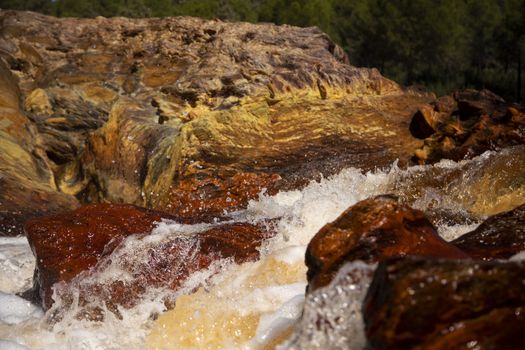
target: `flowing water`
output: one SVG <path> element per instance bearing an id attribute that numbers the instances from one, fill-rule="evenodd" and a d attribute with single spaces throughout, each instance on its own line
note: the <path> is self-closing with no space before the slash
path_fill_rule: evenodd
<path id="1" fill-rule="evenodd" d="M 80 306 L 75 301 L 66 303 L 57 296 L 53 308 L 46 313 L 14 294 L 30 287 L 35 260 L 25 238 L 0 238 L 0 349 L 224 349 L 362 349 L 364 345 L 360 303 L 366 292 L 374 267 L 358 262 L 346 265 L 330 285 L 304 297 L 306 282 L 304 256 L 307 243 L 323 225 L 336 219 L 340 213 L 359 200 L 383 193 L 395 193 L 403 201 L 428 213 L 445 239 L 450 240 L 475 228 L 485 216 L 509 209 L 525 201 L 525 147 L 516 147 L 497 153 L 486 153 L 472 160 L 457 162 L 443 161 L 433 166 L 418 166 L 403 170 L 393 164 L 391 168 L 365 173 L 358 169 L 349 168 L 332 177 L 313 182 L 301 190 L 281 192 L 271 197 L 262 192 L 257 200 L 250 202 L 247 209 L 231 214 L 231 221 L 259 223 L 271 218 L 277 235 L 263 243 L 260 261 L 238 265 L 228 260 L 218 261 L 206 270 L 194 273 L 178 292 L 152 288 L 134 308 L 119 310 L 120 317 L 106 311 L 104 321 L 98 322 L 79 319 Z M 122 249 L 112 255 L 112 263 L 80 283 L 102 283 L 129 278 L 129 267 L 123 268 L 123 262 L 133 256 L 139 267 L 143 251 L 161 244 L 174 235 L 185 235 L 206 229 L 211 224 L 187 225 L 166 221 L 159 224 L 145 240 L 130 236 Z M 168 296 L 176 299 L 176 308 L 166 312 L 163 300 Z M 104 308 L 104 301 L 93 298 L 91 305 Z"/>

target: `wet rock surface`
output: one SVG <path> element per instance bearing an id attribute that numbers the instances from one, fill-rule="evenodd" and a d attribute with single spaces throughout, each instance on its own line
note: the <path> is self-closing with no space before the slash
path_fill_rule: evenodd
<path id="1" fill-rule="evenodd" d="M 525 250 L 525 205 L 522 205 L 510 211 L 492 216 L 487 219 L 477 228 L 473 231 L 465 234 L 452 242 L 450 242 L 475 259 L 489 260 L 496 259 L 507 259 L 516 254 Z"/>
<path id="2" fill-rule="evenodd" d="M 63 281 L 68 282 L 82 272 L 94 267 L 103 256 L 109 254 L 125 237 L 135 234 L 149 233 L 161 219 L 166 215 L 130 205 L 92 204 L 78 209 L 74 211 L 30 220 L 25 226 L 27 236 L 33 252 L 37 258 L 37 263 L 34 280 L 34 287 L 37 298 L 42 300 L 44 307 L 48 308 L 52 302 L 51 297 L 52 293 L 51 288 L 55 283 Z"/>
<path id="3" fill-rule="evenodd" d="M 319 29 L 264 24 L 230 23 L 185 17 L 156 19 L 97 18 L 93 19 L 54 18 L 28 12 L 0 11 L 1 32 L 0 49 L 1 80 L 3 115 L 9 115 L 9 124 L 4 117 L 0 123 L 4 190 L 0 195 L 2 223 L 12 225 L 12 233 L 21 233 L 22 222 L 30 217 L 95 202 L 129 203 L 177 214 L 186 221 L 207 221 L 244 206 L 265 187 L 269 193 L 304 186 L 310 179 L 333 174 L 348 166 L 370 169 L 387 165 L 398 158 L 406 161 L 421 142 L 411 136 L 408 127 L 411 117 L 419 106 L 431 100 L 430 95 L 405 90 L 380 75 L 377 70 L 351 67 L 344 53 Z M 14 196 L 20 186 L 24 188 L 22 198 Z M 24 167 L 12 159 L 23 159 Z"/>
<path id="4" fill-rule="evenodd" d="M 421 107 L 414 115 L 410 124 L 410 130 L 413 136 L 425 140 L 424 146 L 416 151 L 414 158 L 419 164 L 432 163 L 444 159 L 459 160 L 476 156 L 488 150 L 498 150 L 510 146 L 525 144 L 525 109 L 520 106 L 505 102 L 503 99 L 487 90 L 463 90 L 440 98 L 429 104 Z"/>
<path id="5" fill-rule="evenodd" d="M 525 318 L 523 312 L 525 305 L 525 265 L 521 262 L 492 262 L 445 260 L 425 260 L 418 258 L 393 258 L 380 263 L 375 273 L 363 305 L 363 314 L 366 326 L 366 333 L 370 349 L 464 349 L 476 347 L 483 349 L 521 349 L 525 344 L 525 337 L 523 333 Z"/>
<path id="6" fill-rule="evenodd" d="M 191 273 L 206 268 L 213 262 L 223 258 L 231 258 L 238 263 L 256 259 L 258 255 L 258 248 L 263 239 L 271 236 L 265 228 L 249 224 L 237 223 L 206 227 L 202 231 L 189 234 L 175 234 L 162 240 L 160 235 L 151 234 L 152 229 L 163 219 L 175 219 L 170 215 L 130 205 L 102 204 L 92 204 L 73 211 L 53 216 L 34 219 L 26 223 L 26 231 L 31 247 L 37 258 L 37 263 L 34 280 L 34 290 L 36 298 L 41 300 L 44 308 L 48 309 L 52 304 L 52 286 L 57 288 L 57 297 L 64 301 L 72 303 L 71 295 L 73 288 L 80 294 L 80 306 L 87 304 L 88 300 L 105 300 L 107 308 L 116 312 L 117 306 L 132 307 L 148 289 L 159 287 L 176 290 Z M 90 279 L 90 275 L 103 273 L 104 269 L 111 264 L 117 265 L 123 271 L 108 279 L 106 284 L 100 280 Z M 118 253 L 128 236 L 136 235 L 138 241 L 145 243 L 137 251 L 127 250 L 122 254 Z M 142 259 L 137 258 L 142 254 L 148 255 Z M 96 318 L 93 314 L 89 314 L 89 318 Z"/>
<path id="7" fill-rule="evenodd" d="M 314 290 L 329 283 L 343 264 L 358 260 L 369 262 L 375 262 L 394 256 L 423 256 L 437 258 L 446 258 L 465 259 L 469 257 L 459 249 L 443 240 L 438 234 L 435 228 L 422 212 L 399 203 L 397 197 L 384 195 L 375 197 L 359 202 L 348 209 L 333 222 L 324 226 L 313 238 L 309 243 L 306 253 L 305 261 L 308 268 L 307 277 L 309 285 L 309 290 Z"/>

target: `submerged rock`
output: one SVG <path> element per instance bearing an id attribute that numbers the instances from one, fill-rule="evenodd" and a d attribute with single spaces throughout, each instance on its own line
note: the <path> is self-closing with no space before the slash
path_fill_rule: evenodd
<path id="1" fill-rule="evenodd" d="M 154 19 L 98 18 L 92 19 L 52 18 L 31 12 L 0 11 L 2 30 L 0 44 L 0 63 L 10 79 L 1 88 L 22 104 L 16 105 L 16 130 L 0 123 L 0 145 L 13 144 L 1 154 L 0 163 L 7 173 L 0 198 L 0 213 L 20 231 L 21 221 L 48 209 L 47 201 L 61 211 L 82 203 L 102 202 L 128 203 L 173 213 L 187 221 L 207 221 L 243 207 L 263 189 L 269 192 L 302 187 L 312 179 L 333 174 L 348 166 L 370 169 L 391 164 L 395 159 L 408 160 L 421 141 L 409 135 L 408 124 L 416 109 L 431 99 L 430 95 L 404 89 L 380 75 L 377 70 L 351 67 L 343 52 L 320 29 L 264 24 L 234 23 L 185 17 Z M 20 186 L 24 187 L 22 198 L 12 195 Z M 38 197 L 32 204 L 28 198 L 30 193 Z M 14 162 L 21 154 L 24 166 Z"/>
<path id="2" fill-rule="evenodd" d="M 487 90 L 464 90 L 440 98 L 430 104 L 421 107 L 414 115 L 410 124 L 410 130 L 413 136 L 425 140 L 424 146 L 415 152 L 415 158 L 420 164 L 431 163 L 444 159 L 461 160 L 479 155 L 488 150 L 499 150 L 503 148 L 516 145 L 525 144 L 525 109 L 519 106 L 507 103 L 503 99 Z"/>
<path id="3" fill-rule="evenodd" d="M 203 232 L 175 233 L 165 236 L 150 233 L 162 219 L 174 219 L 171 215 L 129 205 L 103 204 L 92 204 L 74 211 L 53 216 L 34 219 L 25 224 L 29 242 L 37 260 L 34 282 L 34 288 L 45 309 L 50 308 L 54 301 L 61 300 L 67 306 L 73 302 L 73 294 L 79 293 L 77 302 L 82 306 L 88 305 L 90 300 L 103 300 L 107 308 L 116 312 L 118 306 L 131 307 L 150 288 L 165 288 L 175 291 L 190 274 L 207 267 L 213 262 L 225 258 L 231 258 L 238 263 L 256 259 L 260 243 L 271 234 L 262 227 L 243 223 L 223 224 L 201 228 Z M 108 267 L 121 269 L 113 275 L 97 279 Z M 127 238 L 132 240 L 140 249 L 127 249 Z M 52 300 L 54 285 L 56 294 Z"/>
<path id="4" fill-rule="evenodd" d="M 473 258 L 486 260 L 499 259 L 507 259 L 516 254 L 525 250 L 525 204 L 510 211 L 492 216 L 487 219 L 477 228 L 473 231 L 465 234 L 453 241 L 451 243 L 465 252 Z"/>
<path id="5" fill-rule="evenodd" d="M 370 349 L 465 349 L 469 348 L 492 349 L 522 349 L 525 345 L 525 315 L 523 311 L 525 306 L 525 264 L 514 262 L 491 262 L 444 260 L 427 260 L 415 258 L 395 258 L 381 262 L 376 271 L 364 302 L 363 309 L 366 331 Z"/>
<path id="6" fill-rule="evenodd" d="M 305 261 L 308 268 L 307 277 L 310 291 L 325 286 L 331 281 L 341 266 L 345 263 L 360 260 L 367 262 L 376 262 L 392 256 L 411 256 L 441 257 L 463 259 L 469 257 L 459 249 L 443 240 L 437 233 L 435 228 L 422 212 L 399 203 L 396 197 L 383 195 L 372 198 L 359 202 L 348 209 L 333 222 L 324 226 L 313 238 L 308 245 Z"/>

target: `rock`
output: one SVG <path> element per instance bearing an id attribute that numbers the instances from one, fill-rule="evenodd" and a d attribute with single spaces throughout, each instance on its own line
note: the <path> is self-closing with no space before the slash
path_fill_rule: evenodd
<path id="1" fill-rule="evenodd" d="M 67 212 L 52 216 L 36 218 L 28 221 L 25 226 L 28 240 L 37 260 L 34 281 L 34 288 L 45 308 L 49 308 L 52 302 L 51 297 L 51 287 L 56 283 L 61 281 L 68 282 L 82 272 L 94 267 L 103 255 L 108 254 L 126 237 L 133 234 L 149 233 L 155 226 L 166 215 L 130 205 L 92 204 L 80 208 L 72 212 Z M 111 241 L 111 247 L 107 246 Z"/>
<path id="2" fill-rule="evenodd" d="M 221 258 L 231 258 L 239 263 L 257 258 L 259 245 L 263 239 L 269 237 L 269 233 L 261 227 L 242 223 L 227 224 L 212 226 L 199 233 L 180 235 L 173 234 L 164 239 L 151 237 L 150 232 L 163 219 L 176 219 L 171 215 L 129 205 L 105 204 L 92 204 L 80 208 L 72 212 L 30 220 L 26 225 L 27 236 L 37 260 L 34 282 L 34 289 L 44 308 L 49 309 L 53 303 L 51 287 L 55 286 L 57 294 L 54 298 L 63 300 L 62 308 L 72 303 L 71 296 L 73 288 L 80 291 L 80 306 L 93 299 L 104 300 L 107 307 L 116 312 L 119 306 L 132 307 L 148 288 L 164 287 L 176 290 L 191 273 L 206 268 L 213 262 Z M 100 279 L 89 277 L 99 274 L 110 264 L 121 269 L 121 273 Z M 146 247 L 135 251 L 125 247 L 126 237 L 135 236 L 139 246 L 143 242 Z M 142 259 L 136 257 L 141 254 L 145 255 Z M 133 276 L 127 279 L 121 276 Z M 92 313 L 88 317 L 96 317 Z"/>
<path id="3" fill-rule="evenodd" d="M 445 96 L 427 105 L 420 107 L 419 111 L 415 113 L 410 124 L 411 135 L 425 140 L 424 146 L 416 150 L 414 158 L 420 164 L 436 162 L 444 158 L 446 159 L 459 160 L 476 156 L 488 150 L 498 150 L 510 146 L 525 144 L 525 109 L 505 102 L 502 98 L 486 90 L 479 91 L 467 89 L 462 91 L 458 91 L 449 96 Z"/>
<path id="4" fill-rule="evenodd" d="M 475 259 L 489 260 L 498 259 L 507 259 L 525 249 L 525 204 L 510 211 L 495 215 L 490 217 L 486 220 L 477 228 L 473 231 L 465 234 L 453 241 L 451 243 Z"/>
<path id="5" fill-rule="evenodd" d="M 33 189 L 45 182 L 52 193 L 71 202 L 93 203 L 98 202 L 129 203 L 176 214 L 186 222 L 211 221 L 227 212 L 243 208 L 265 188 L 268 193 L 302 187 L 312 179 L 332 175 L 348 165 L 368 169 L 389 165 L 397 158 L 406 163 L 421 141 L 411 136 L 408 127 L 410 118 L 419 107 L 431 100 L 430 94 L 404 89 L 381 76 L 377 70 L 351 67 L 343 51 L 318 29 L 266 24 L 230 23 L 185 17 L 154 19 L 98 18 L 92 19 L 53 18 L 34 13 L 0 10 L 3 29 L 0 55 L 13 78 L 7 89 L 25 103 L 20 109 L 21 120 L 32 130 L 33 137 L 13 138 L 18 145 L 30 139 L 36 140 L 42 164 L 38 172 L 47 176 L 28 178 L 27 186 Z M 15 202 L 8 208 L 12 212 L 27 204 Z M 28 161 L 37 162 L 37 156 L 28 151 Z"/>
<path id="6" fill-rule="evenodd" d="M 345 263 L 360 260 L 367 262 L 379 261 L 392 256 L 419 256 L 464 259 L 469 257 L 457 248 L 443 240 L 437 233 L 435 228 L 421 211 L 412 209 L 405 205 L 399 203 L 396 197 L 383 195 L 372 198 L 359 202 L 348 209 L 333 222 L 324 226 L 313 238 L 309 243 L 306 253 L 305 261 L 308 268 L 307 277 L 310 291 L 326 285 L 331 281 L 341 266 Z"/>
<path id="7" fill-rule="evenodd" d="M 35 216 L 53 213 L 78 206 L 78 202 L 75 197 L 60 192 L 57 188 L 53 171 L 42 144 L 42 140 L 34 124 L 24 113 L 21 105 L 22 95 L 17 83 L 17 78 L 8 68 L 4 60 L 0 58 L 0 218 L 0 236 L 7 235 L 13 236 L 23 234 L 23 222 L 27 219 Z"/>
<path id="8" fill-rule="evenodd" d="M 521 349 L 525 344 L 525 337 L 523 331 L 525 324 L 525 316 L 523 312 L 525 305 L 525 264 L 514 262 L 489 262 L 449 260 L 429 260 L 414 258 L 395 258 L 381 262 L 376 271 L 363 305 L 366 333 L 370 349 L 464 349 L 476 347 L 482 349 Z"/>

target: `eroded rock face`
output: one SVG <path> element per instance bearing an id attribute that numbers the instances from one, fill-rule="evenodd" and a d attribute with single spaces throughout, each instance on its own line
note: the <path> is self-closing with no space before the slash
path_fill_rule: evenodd
<path id="1" fill-rule="evenodd" d="M 409 134 L 408 123 L 417 108 L 432 99 L 429 95 L 406 91 L 380 75 L 377 70 L 351 67 L 344 53 L 319 29 L 263 24 L 229 23 L 184 17 L 159 19 L 98 18 L 94 19 L 59 19 L 26 12 L 0 11 L 1 24 L 0 58 L 13 78 L 6 88 L 20 100 L 17 125 L 27 124 L 34 137 L 15 137 L 11 129 L 1 138 L 11 137 L 17 145 L 34 139 L 40 150 L 38 158 L 27 146 L 27 162 L 42 162 L 35 171 L 41 177 L 28 177 L 26 194 L 46 182 L 52 194 L 63 198 L 60 208 L 69 207 L 78 199 L 84 203 L 99 202 L 130 203 L 173 213 L 189 222 L 208 220 L 244 206 L 264 188 L 269 192 L 300 187 L 321 174 L 330 175 L 349 165 L 368 169 L 389 164 L 396 159 L 407 160 L 421 142 Z M 11 213 L 24 206 L 16 201 L 5 209 Z"/>
<path id="2" fill-rule="evenodd" d="M 325 286 L 331 281 L 341 266 L 345 263 L 360 260 L 368 262 L 380 261 L 388 257 L 397 256 L 419 256 L 464 259 L 469 257 L 457 248 L 443 240 L 437 233 L 436 229 L 425 216 L 423 212 L 411 208 L 398 202 L 397 198 L 390 196 L 378 196 L 360 202 L 349 208 L 335 221 L 326 225 L 313 237 L 308 246 L 305 260 L 308 268 L 307 277 L 310 291 Z"/>
<path id="3" fill-rule="evenodd" d="M 52 286 L 60 282 L 57 297 L 68 301 L 72 286 L 81 292 L 81 303 L 87 303 L 85 298 L 105 300 L 108 308 L 115 310 L 118 305 L 132 307 L 148 288 L 163 287 L 174 290 L 179 287 L 191 273 L 208 267 L 212 262 L 222 258 L 231 258 L 238 263 L 258 258 L 257 249 L 263 239 L 270 236 L 268 231 L 258 226 L 240 223 L 212 226 L 194 234 L 176 235 L 160 240 L 150 235 L 153 228 L 163 219 L 175 219 L 170 215 L 130 205 L 102 204 L 92 204 L 73 211 L 57 215 L 30 220 L 26 225 L 26 231 L 32 249 L 37 259 L 37 264 L 34 281 L 34 289 L 46 309 L 52 305 Z M 119 274 L 102 279 L 89 279 L 90 275 L 102 273 L 110 265 L 117 266 L 123 271 Z M 136 240 L 145 242 L 145 246 L 138 250 L 125 250 L 125 238 L 137 234 Z M 140 254 L 147 254 L 143 259 L 136 258 Z M 149 247 L 149 241 L 156 243 Z M 121 276 L 133 276 L 127 278 Z"/>
<path id="4" fill-rule="evenodd" d="M 475 347 L 483 349 L 519 349 L 525 347 L 525 336 L 523 332 L 525 324 L 525 316 L 523 312 L 525 305 L 525 264 L 521 262 L 493 262 L 442 260 L 427 260 L 411 258 L 385 260 L 379 264 L 364 302 L 363 309 L 367 336 L 370 349 L 465 349 Z"/>
<path id="5" fill-rule="evenodd" d="M 0 235 L 17 235 L 23 233 L 23 223 L 26 219 L 36 215 L 47 214 L 78 206 L 77 200 L 72 196 L 61 193 L 56 189 L 55 178 L 44 150 L 41 146 L 41 139 L 35 125 L 24 115 L 23 108 L 20 102 L 21 92 L 18 86 L 16 77 L 10 71 L 4 62 L 0 59 Z"/>
<path id="6" fill-rule="evenodd" d="M 430 104 L 423 106 L 414 115 L 410 124 L 410 130 L 413 136 L 425 140 L 425 146 L 415 151 L 415 158 L 420 164 L 436 162 L 444 158 L 446 159 L 459 160 L 476 156 L 488 150 L 497 150 L 510 146 L 525 144 L 525 109 L 519 106 L 507 103 L 503 99 L 487 90 L 464 90 L 440 98 Z"/>
<path id="7" fill-rule="evenodd" d="M 475 230 L 466 234 L 451 242 L 453 244 L 472 257 L 476 259 L 488 260 L 497 259 L 507 259 L 525 249 L 525 205 L 522 205 L 510 211 L 492 216 L 487 219 Z"/>

